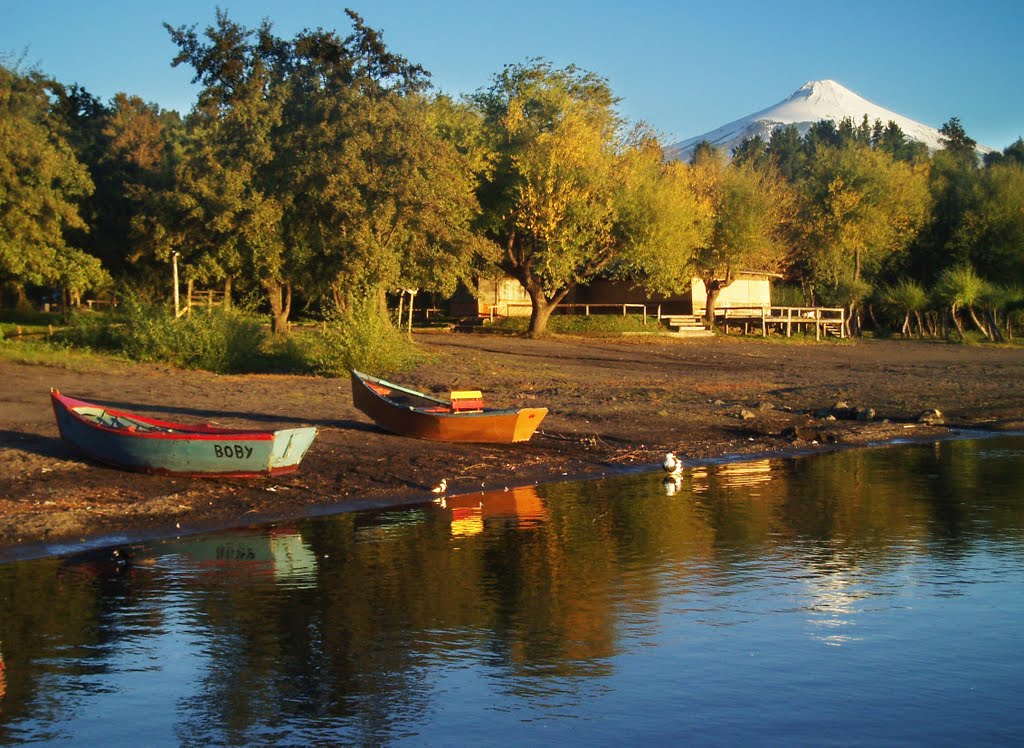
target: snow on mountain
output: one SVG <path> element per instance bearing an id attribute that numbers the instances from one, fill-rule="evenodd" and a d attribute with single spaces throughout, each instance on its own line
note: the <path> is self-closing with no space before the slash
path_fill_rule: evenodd
<path id="1" fill-rule="evenodd" d="M 844 118 L 851 118 L 858 126 L 866 113 L 870 123 L 880 120 L 884 126 L 890 121 L 894 121 L 908 138 L 922 142 L 932 151 L 942 148 L 941 136 L 938 130 L 876 105 L 831 80 L 809 81 L 784 100 L 773 106 L 700 135 L 669 146 L 666 150 L 668 157 L 688 161 L 697 143 L 705 140 L 729 154 L 745 139 L 759 135 L 765 142 L 769 141 L 772 131 L 780 125 L 795 125 L 803 136 L 813 123 L 822 120 L 831 120 L 837 124 Z M 983 153 L 991 150 L 980 146 L 979 151 Z"/>

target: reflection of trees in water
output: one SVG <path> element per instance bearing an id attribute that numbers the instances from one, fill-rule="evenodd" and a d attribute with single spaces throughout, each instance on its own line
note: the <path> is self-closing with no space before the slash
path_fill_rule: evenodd
<path id="1" fill-rule="evenodd" d="M 176 630 L 192 661 L 169 677 L 196 671 L 174 708 L 181 742 L 247 743 L 311 737 L 342 742 L 384 742 L 436 714 L 446 692 L 433 680 L 438 673 L 475 664 L 487 688 L 516 699 L 540 699 L 546 688 L 565 702 L 585 697 L 586 680 L 610 674 L 624 644 L 657 635 L 667 599 L 721 599 L 763 581 L 764 565 L 774 565 L 793 604 L 805 612 L 815 639 L 841 645 L 852 635 L 848 624 L 858 613 L 865 580 L 905 563 L 909 554 L 963 556 L 981 539 L 1019 537 L 1024 523 L 1024 471 L 984 460 L 996 442 L 951 442 L 894 449 L 849 450 L 811 458 L 706 465 L 685 471 L 673 496 L 665 495 L 661 473 L 446 498 L 446 505 L 346 515 L 301 524 L 160 544 L 126 562 L 102 555 L 65 560 L 51 559 L 0 567 L 0 602 L 18 614 L 0 616 L 0 638 L 5 665 L 4 725 L 29 718 L 50 726 L 70 721 L 84 702 L 67 683 L 99 687 L 128 639 L 157 651 L 177 643 Z M 694 625 L 714 625 L 730 615 L 726 608 L 692 613 Z"/>
<path id="2" fill-rule="evenodd" d="M 53 727 L 75 716 L 92 693 L 108 688 L 105 677 L 110 671 L 110 661 L 127 641 L 142 641 L 161 625 L 161 611 L 147 602 L 161 591 L 163 584 L 135 565 L 130 547 L 92 551 L 62 558 L 57 557 L 0 565 L 0 638 L 3 667 L 0 671 L 5 693 L 0 696 L 0 744 L 12 740 L 10 726 L 29 719 L 35 726 L 19 728 L 18 739 L 62 739 Z M 73 690 L 58 690 L 53 687 L 64 680 L 77 684 Z"/>

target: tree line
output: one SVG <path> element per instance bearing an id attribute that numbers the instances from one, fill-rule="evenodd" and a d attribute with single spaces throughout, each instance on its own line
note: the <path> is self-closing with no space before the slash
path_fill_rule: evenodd
<path id="1" fill-rule="evenodd" d="M 225 299 L 251 298 L 270 314 L 274 332 L 285 332 L 298 310 L 319 316 L 377 313 L 390 293 L 407 288 L 447 295 L 481 275 L 507 274 L 520 281 L 532 300 L 531 335 L 543 334 L 550 314 L 573 289 L 599 278 L 621 279 L 655 294 L 677 294 L 699 276 L 708 288 L 708 321 L 718 297 L 742 269 L 777 272 L 798 287 L 806 304 L 842 305 L 850 311 L 852 332 L 893 323 L 908 334 L 941 334 L 948 322 L 962 335 L 969 324 L 991 339 L 1005 338 L 1024 298 L 1024 140 L 979 161 L 975 144 L 954 117 L 943 126 L 944 147 L 932 155 L 891 122 L 817 122 L 804 134 L 789 126 L 744 142 L 730 155 L 700 143 L 689 163 L 667 160 L 660 136 L 647 125 L 624 120 L 608 80 L 573 66 L 556 68 L 542 58 L 505 66 L 483 89 L 457 100 L 432 88 L 428 71 L 386 48 L 381 35 L 350 10 L 351 34 L 315 29 L 280 39 L 268 20 L 251 30 L 219 10 L 212 26 L 165 26 L 178 51 L 171 64 L 192 68 L 198 101 L 184 117 L 124 93 L 105 104 L 77 85 L 68 86 L 14 64 L 0 65 L 0 277 L 5 295 L 18 303 L 31 288 L 60 287 L 66 309 L 85 293 L 119 285 L 166 297 L 169 262 L 176 255 L 189 282 L 223 287 Z"/>

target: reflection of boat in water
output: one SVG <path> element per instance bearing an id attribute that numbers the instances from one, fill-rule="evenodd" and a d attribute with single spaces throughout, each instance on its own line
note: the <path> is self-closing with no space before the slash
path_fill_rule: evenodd
<path id="1" fill-rule="evenodd" d="M 546 520 L 546 509 L 535 487 L 531 485 L 471 494 L 445 497 L 443 505 L 451 514 L 452 535 L 466 536 L 482 532 L 487 522 L 509 522 L 518 525 L 537 524 Z"/>
<path id="2" fill-rule="evenodd" d="M 444 400 L 352 370 L 351 374 L 353 404 L 382 428 L 393 433 L 424 439 L 450 442 L 509 443 L 529 440 L 547 413 L 547 408 L 499 409 L 484 407 L 481 393 L 477 391 L 455 392 L 450 400 Z"/>
<path id="3" fill-rule="evenodd" d="M 692 471 L 693 491 L 698 492 L 706 491 L 712 483 L 718 488 L 748 488 L 769 482 L 772 478 L 772 460 L 768 459 L 728 462 L 708 467 L 696 468 Z"/>
<path id="4" fill-rule="evenodd" d="M 272 576 L 275 581 L 314 581 L 318 566 L 315 554 L 305 543 L 300 533 L 292 528 L 271 528 L 265 532 L 253 531 L 234 531 L 215 535 L 176 539 L 153 546 L 152 550 L 156 556 L 178 555 L 199 566 L 217 566 L 229 570 L 248 574 Z"/>

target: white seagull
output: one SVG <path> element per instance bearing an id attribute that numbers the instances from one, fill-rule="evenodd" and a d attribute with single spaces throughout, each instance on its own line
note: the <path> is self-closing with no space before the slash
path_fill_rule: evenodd
<path id="1" fill-rule="evenodd" d="M 446 492 L 447 488 L 447 480 L 443 478 L 438 485 L 431 489 L 433 493 L 438 494 L 442 494 Z"/>
<path id="2" fill-rule="evenodd" d="M 672 452 L 668 452 L 665 457 L 663 464 L 663 467 L 666 473 L 670 475 L 680 475 L 683 470 L 683 463 Z"/>

